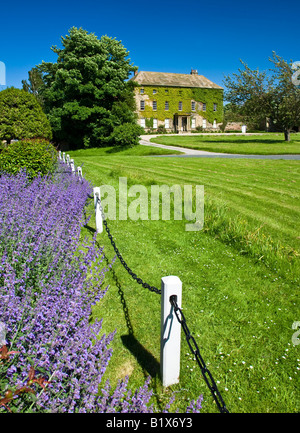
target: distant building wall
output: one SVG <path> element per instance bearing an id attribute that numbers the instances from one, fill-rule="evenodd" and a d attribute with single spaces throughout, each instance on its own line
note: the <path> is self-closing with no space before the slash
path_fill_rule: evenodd
<path id="1" fill-rule="evenodd" d="M 139 124 L 147 130 L 155 130 L 161 126 L 168 131 L 188 132 L 202 128 L 205 130 L 218 130 L 223 121 L 223 89 L 208 80 L 204 77 L 197 75 L 197 71 L 192 70 L 191 75 L 181 74 L 149 73 L 139 73 L 132 78 L 138 85 L 135 90 L 136 108 Z"/>

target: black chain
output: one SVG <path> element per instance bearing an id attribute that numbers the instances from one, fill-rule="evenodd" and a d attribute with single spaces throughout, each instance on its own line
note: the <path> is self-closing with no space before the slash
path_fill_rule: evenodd
<path id="1" fill-rule="evenodd" d="M 149 290 L 158 294 L 161 294 L 161 290 L 160 290 L 153 286 L 151 286 L 147 283 L 146 283 L 134 273 L 124 260 L 115 243 L 112 236 L 106 220 L 105 218 L 104 211 L 103 211 L 100 198 L 96 194 L 97 200 L 96 206 L 98 203 L 101 212 L 103 223 L 104 225 L 112 246 L 113 246 L 115 252 L 121 263 L 126 270 L 129 274 L 137 283 L 142 285 L 142 287 L 146 288 Z"/>
<path id="2" fill-rule="evenodd" d="M 198 346 L 194 338 L 191 334 L 187 325 L 186 320 L 182 311 L 179 307 L 176 300 L 176 296 L 170 296 L 170 302 L 174 309 L 175 314 L 178 321 L 181 325 L 185 334 L 188 345 L 191 351 L 194 355 L 199 366 L 204 379 L 221 413 L 229 413 L 229 412 L 218 389 L 216 384 L 200 353 Z M 97 198 L 96 205 L 99 205 L 104 226 L 114 250 L 122 265 L 136 282 L 146 288 L 156 293 L 161 294 L 161 290 L 157 289 L 157 288 L 146 283 L 131 270 L 127 264 L 116 246 L 107 223 L 104 212 L 102 208 L 100 197 L 96 195 Z M 95 198 L 89 195 L 88 195 L 89 198 Z"/>
<path id="3" fill-rule="evenodd" d="M 178 321 L 181 325 L 185 334 L 188 345 L 191 351 L 194 355 L 199 366 L 204 379 L 221 413 L 229 413 L 228 409 L 227 409 L 222 397 L 212 376 L 203 359 L 201 355 L 197 344 L 193 336 L 192 336 L 186 323 L 186 320 L 182 311 L 179 307 L 176 300 L 176 296 L 170 296 L 170 302 L 174 309 L 175 314 Z M 179 312 L 180 314 L 181 317 L 179 317 Z"/>

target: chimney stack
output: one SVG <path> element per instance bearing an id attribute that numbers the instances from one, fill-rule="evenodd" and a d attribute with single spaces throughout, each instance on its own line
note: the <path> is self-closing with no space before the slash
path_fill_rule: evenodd
<path id="1" fill-rule="evenodd" d="M 198 71 L 195 69 L 191 69 L 191 73 L 189 74 L 194 75 L 198 75 Z"/>

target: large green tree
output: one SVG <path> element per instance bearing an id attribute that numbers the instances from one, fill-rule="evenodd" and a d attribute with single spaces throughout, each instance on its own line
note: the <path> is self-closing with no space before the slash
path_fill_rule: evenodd
<path id="1" fill-rule="evenodd" d="M 45 138 L 50 139 L 52 136 L 51 126 L 39 103 L 33 95 L 23 90 L 11 87 L 0 92 L 0 139 L 5 140 L 9 142 L 13 139 Z"/>
<path id="2" fill-rule="evenodd" d="M 36 68 L 32 68 L 28 73 L 28 81 L 26 80 L 22 80 L 22 87 L 25 91 L 33 94 L 41 105 L 43 106 L 43 99 L 41 93 L 41 88 L 43 85 L 43 80 L 41 71 L 40 71 Z"/>
<path id="3" fill-rule="evenodd" d="M 226 88 L 225 93 L 225 99 L 238 107 L 240 112 L 244 115 L 252 122 L 259 123 L 268 120 L 273 129 L 284 132 L 285 140 L 290 140 L 290 133 L 294 127 L 300 127 L 300 89 L 294 84 L 292 79 L 294 72 L 292 62 L 288 63 L 274 52 L 271 59 L 272 67 L 267 71 L 252 70 L 243 62 L 241 62 L 244 68 L 233 74 L 225 77 L 224 83 Z"/>
<path id="4" fill-rule="evenodd" d="M 54 138 L 58 143 L 67 142 L 71 148 L 104 146 L 114 144 L 113 133 L 116 127 L 126 124 L 135 124 L 136 120 L 134 112 L 134 96 L 132 83 L 126 81 L 137 68 L 133 65 L 128 57 L 128 52 L 121 42 L 104 35 L 99 40 L 96 35 L 80 28 L 73 27 L 69 30 L 69 34 L 62 38 L 62 49 L 55 46 L 51 48 L 58 57 L 56 63 L 43 63 L 36 68 L 42 73 L 44 83 L 41 90 L 44 103 L 44 108 L 52 127 Z"/>

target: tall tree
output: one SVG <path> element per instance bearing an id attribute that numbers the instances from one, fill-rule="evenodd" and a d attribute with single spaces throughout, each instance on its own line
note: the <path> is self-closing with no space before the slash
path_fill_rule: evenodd
<path id="1" fill-rule="evenodd" d="M 225 99 L 240 108 L 240 112 L 252 121 L 259 122 L 268 119 L 276 130 L 283 131 L 285 140 L 290 141 L 290 132 L 296 127 L 300 127 L 300 89 L 294 85 L 292 78 L 294 72 L 292 66 L 292 62 L 288 63 L 274 52 L 269 60 L 272 62 L 273 66 L 268 72 L 261 72 L 257 69 L 252 71 L 242 60 L 241 62 L 245 69 L 239 69 L 237 73 L 225 77 L 224 83 L 226 88 L 225 95 Z"/>
<path id="2" fill-rule="evenodd" d="M 128 52 L 121 42 L 104 35 L 99 40 L 96 35 L 79 28 L 74 27 L 69 30 L 69 34 L 61 38 L 63 48 L 52 47 L 52 51 L 58 55 L 57 63 L 43 63 L 37 66 L 43 77 L 42 95 L 44 100 L 44 107 L 51 124 L 55 141 L 66 142 L 72 147 L 93 146 L 103 146 L 113 144 L 113 132 L 116 127 L 126 123 L 135 124 L 133 84 L 126 81 L 137 68 L 128 59 Z"/>
<path id="3" fill-rule="evenodd" d="M 35 96 L 39 103 L 43 106 L 43 99 L 41 93 L 41 88 L 43 85 L 43 80 L 41 71 L 40 71 L 36 68 L 32 68 L 28 73 L 29 79 L 28 77 L 28 81 L 26 80 L 22 80 L 22 87 L 26 92 L 31 93 Z"/>

